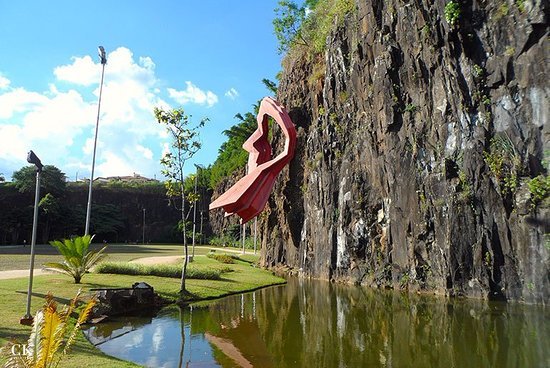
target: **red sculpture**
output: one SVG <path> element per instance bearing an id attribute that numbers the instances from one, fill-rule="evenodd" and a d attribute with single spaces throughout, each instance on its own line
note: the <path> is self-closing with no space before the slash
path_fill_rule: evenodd
<path id="1" fill-rule="evenodd" d="M 277 176 L 286 164 L 293 158 L 296 144 L 296 131 L 294 125 L 285 109 L 271 98 L 265 97 L 261 103 L 257 117 L 258 128 L 243 145 L 244 149 L 249 152 L 247 175 L 242 178 L 234 185 L 210 204 L 210 210 L 221 207 L 225 210 L 227 216 L 234 214 L 239 215 L 244 223 L 259 214 L 264 208 Z M 285 138 L 285 145 L 283 151 L 276 157 L 271 160 L 272 150 L 268 140 L 268 116 L 272 117 L 281 128 Z"/>

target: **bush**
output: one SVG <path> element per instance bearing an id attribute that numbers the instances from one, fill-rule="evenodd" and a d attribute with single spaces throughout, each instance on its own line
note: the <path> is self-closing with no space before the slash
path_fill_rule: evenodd
<path id="1" fill-rule="evenodd" d="M 208 258 L 215 259 L 215 260 L 225 264 L 233 264 L 235 259 L 238 259 L 238 257 L 227 254 L 218 254 L 210 252 L 207 255 Z"/>
<path id="2" fill-rule="evenodd" d="M 534 206 L 540 203 L 550 195 L 550 176 L 540 175 L 528 181 L 528 186 L 531 196 L 531 200 Z"/>
<path id="3" fill-rule="evenodd" d="M 459 3 L 455 1 L 450 1 L 452 2 L 447 3 L 444 9 L 444 12 L 445 18 L 449 25 L 454 26 L 458 21 L 461 14 L 461 10 L 460 5 Z"/>
<path id="4" fill-rule="evenodd" d="M 137 275 L 152 276 L 176 278 L 181 278 L 181 267 L 178 265 L 145 265 L 133 263 L 119 262 L 105 262 L 100 264 L 96 268 L 94 272 L 106 274 L 114 274 Z M 187 269 L 186 277 L 190 279 L 221 280 L 221 270 L 215 269 L 200 269 L 190 265 Z"/>

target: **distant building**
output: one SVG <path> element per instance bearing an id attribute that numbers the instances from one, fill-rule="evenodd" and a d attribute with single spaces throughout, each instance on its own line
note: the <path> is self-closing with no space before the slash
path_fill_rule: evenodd
<path id="1" fill-rule="evenodd" d="M 145 177 L 140 175 L 134 172 L 132 176 L 122 176 L 100 177 L 94 178 L 94 182 L 103 183 L 115 182 L 138 183 L 155 182 L 159 182 L 158 180 Z M 78 181 L 84 182 L 88 182 L 90 179 L 84 178 Z"/>

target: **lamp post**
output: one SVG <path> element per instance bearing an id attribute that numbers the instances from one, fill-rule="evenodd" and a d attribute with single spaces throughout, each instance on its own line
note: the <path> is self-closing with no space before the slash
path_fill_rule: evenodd
<path id="1" fill-rule="evenodd" d="M 192 259 L 194 259 L 195 238 L 196 230 L 196 210 L 197 200 L 196 195 L 197 197 L 197 185 L 199 170 L 203 168 L 202 167 L 201 165 L 195 164 L 196 170 L 195 176 L 194 191 L 194 196 L 193 217 L 193 221 L 192 242 Z"/>
<path id="2" fill-rule="evenodd" d="M 256 254 L 257 250 L 257 217 L 255 217 L 254 228 L 254 254 Z"/>
<path id="3" fill-rule="evenodd" d="M 31 252 L 30 263 L 29 278 L 25 316 L 20 319 L 20 324 L 27 325 L 31 325 L 33 322 L 33 318 L 30 313 L 33 278 L 35 251 L 36 237 L 38 213 L 38 205 L 40 193 L 40 178 L 43 166 L 39 158 L 35 155 L 32 150 L 28 152 L 27 161 L 36 166 L 36 179 L 35 198 L 34 207 L 33 224 L 31 244 Z"/>
<path id="4" fill-rule="evenodd" d="M 201 244 L 204 245 L 203 225 L 203 213 L 202 206 L 201 204 L 200 217 L 200 234 Z"/>
<path id="5" fill-rule="evenodd" d="M 143 208 L 143 230 L 142 243 L 144 246 L 145 242 L 145 224 L 146 214 L 146 210 L 147 209 Z"/>
<path id="6" fill-rule="evenodd" d="M 89 186 L 89 190 L 88 197 L 86 218 L 85 231 L 85 235 L 89 235 L 90 216 L 91 212 L 92 190 L 92 186 L 94 174 L 95 163 L 96 151 L 98 132 L 98 128 L 100 116 L 100 109 L 104 76 L 105 65 L 107 61 L 104 47 L 99 45 L 98 49 L 101 65 L 102 63 L 102 68 L 98 106 L 95 134 L 94 143 L 92 165 Z"/>

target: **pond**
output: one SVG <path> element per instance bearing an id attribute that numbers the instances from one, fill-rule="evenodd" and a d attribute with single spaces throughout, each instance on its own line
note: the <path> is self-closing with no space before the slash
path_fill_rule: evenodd
<path id="1" fill-rule="evenodd" d="M 442 367 L 550 367 L 550 330 L 548 308 L 509 303 L 421 296 L 342 285 L 319 281 L 290 279 L 287 285 L 272 287 L 211 302 L 191 305 L 181 309 L 175 306 L 167 307 L 151 318 L 122 318 L 95 326 L 85 331 L 89 340 L 106 354 L 149 367 Z"/>

